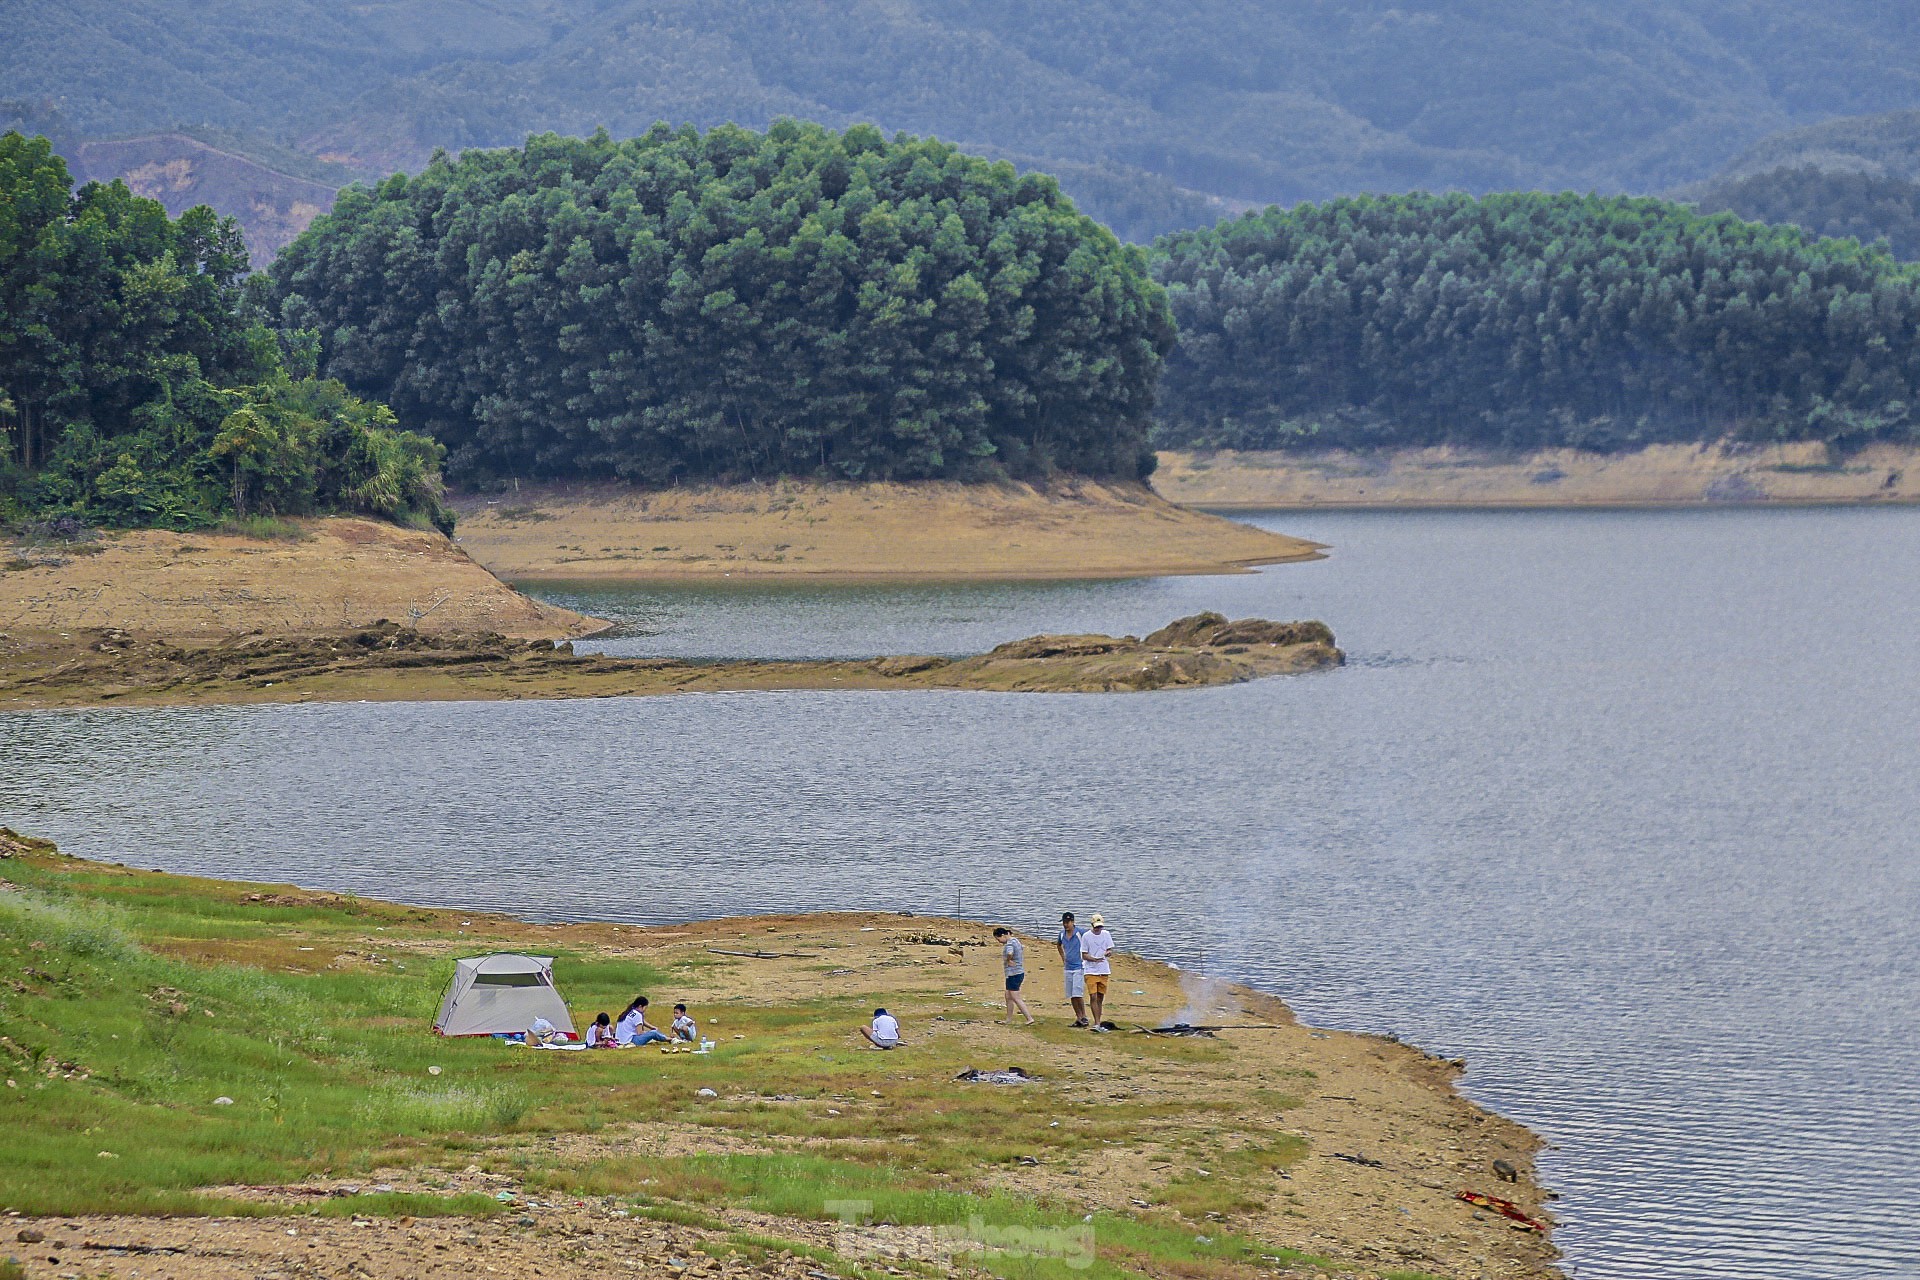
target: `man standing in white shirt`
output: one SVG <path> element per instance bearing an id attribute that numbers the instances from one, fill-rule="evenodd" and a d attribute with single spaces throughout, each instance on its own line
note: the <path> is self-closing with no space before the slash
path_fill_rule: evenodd
<path id="1" fill-rule="evenodd" d="M 1105 929 L 1103 916 L 1097 912 L 1091 918 L 1089 931 L 1081 935 L 1080 943 L 1084 966 L 1085 985 L 1093 1031 L 1104 1031 L 1104 1001 L 1107 993 L 1111 969 L 1109 957 L 1114 947 L 1113 935 Z"/>

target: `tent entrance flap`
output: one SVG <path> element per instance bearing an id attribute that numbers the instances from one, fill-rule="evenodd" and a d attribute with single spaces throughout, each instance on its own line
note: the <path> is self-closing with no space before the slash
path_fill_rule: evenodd
<path id="1" fill-rule="evenodd" d="M 499 954 L 459 960 L 433 1029 L 445 1036 L 477 1036 L 526 1031 L 536 1018 L 543 1017 L 570 1035 L 576 1030 L 552 979 L 552 957 Z"/>

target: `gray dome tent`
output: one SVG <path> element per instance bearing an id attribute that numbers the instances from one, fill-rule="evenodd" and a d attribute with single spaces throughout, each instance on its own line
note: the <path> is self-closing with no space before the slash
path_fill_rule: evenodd
<path id="1" fill-rule="evenodd" d="M 433 1027 L 442 1036 L 475 1036 L 527 1031 L 536 1017 L 544 1017 L 558 1029 L 572 1035 L 575 1030 L 566 1007 L 554 985 L 552 974 L 553 958 L 510 954 L 497 954 L 458 960 L 455 973 Z"/>

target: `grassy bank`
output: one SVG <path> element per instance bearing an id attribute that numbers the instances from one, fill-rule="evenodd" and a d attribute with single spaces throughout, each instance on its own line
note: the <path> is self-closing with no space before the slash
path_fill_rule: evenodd
<path id="1" fill-rule="evenodd" d="M 895 916 L 777 917 L 652 929 L 605 925 L 545 926 L 292 889 L 191 879 L 63 858 L 47 846 L 0 835 L 0 1054 L 9 1083 L 0 1092 L 8 1158 L 0 1163 L 0 1207 L 44 1221 L 46 1235 L 127 1232 L 118 1214 L 200 1215 L 135 1229 L 188 1257 L 242 1257 L 299 1236 L 309 1266 L 335 1248 L 365 1250 L 384 1224 L 405 1224 L 413 1249 L 546 1263 L 697 1249 L 742 1266 L 783 1255 L 838 1274 L 940 1272 L 962 1265 L 1006 1277 L 1141 1274 L 1229 1279 L 1273 1274 L 1454 1275 L 1474 1257 L 1497 1257 L 1502 1275 L 1546 1275 L 1546 1242 L 1474 1216 L 1450 1197 L 1454 1178 L 1481 1183 L 1495 1153 L 1526 1163 L 1532 1136 L 1468 1106 L 1449 1090 L 1452 1069 L 1397 1044 L 1298 1028 L 1277 1001 L 1224 987 L 1212 1015 L 1273 1028 L 1195 1040 L 1076 1032 L 1038 990 L 1036 1028 L 998 1024 L 997 959 L 981 925 Z M 428 1033 L 453 957 L 500 948 L 549 954 L 579 1022 L 640 992 L 690 1000 L 715 1053 L 544 1053 Z M 1176 972 L 1126 956 L 1116 972 L 1116 1017 L 1155 1025 L 1185 1001 Z M 907 1025 L 905 1051 L 872 1053 L 852 1033 L 879 1001 Z M 1033 1072 L 1033 1083 L 1003 1087 L 955 1080 L 964 1068 L 1011 1065 Z M 780 952 L 770 960 L 728 956 L 709 948 Z M 1378 1166 L 1330 1158 L 1359 1148 Z"/>

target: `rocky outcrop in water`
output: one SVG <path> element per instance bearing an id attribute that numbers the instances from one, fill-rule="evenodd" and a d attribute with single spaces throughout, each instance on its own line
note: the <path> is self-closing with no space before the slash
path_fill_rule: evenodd
<path id="1" fill-rule="evenodd" d="M 0 706 L 78 705 L 119 700 L 143 702 L 440 697 L 495 698 L 600 696 L 758 688 L 931 688 L 1050 692 L 1122 692 L 1235 683 L 1263 676 L 1335 667 L 1344 660 L 1322 622 L 1233 621 L 1209 612 L 1180 620 L 1144 638 L 1095 635 L 1041 635 L 1003 644 L 985 654 L 955 659 L 929 655 L 897 655 L 862 661 L 823 661 L 627 659 L 574 652 L 571 643 L 515 639 L 492 633 L 426 633 L 390 621 L 318 635 L 251 634 L 198 647 L 115 629 L 23 639 L 0 636 Z"/>
<path id="2" fill-rule="evenodd" d="M 1040 635 L 1002 644 L 981 657 L 960 660 L 941 673 L 944 683 L 964 681 L 966 687 L 1032 691 L 1130 691 L 1235 683 L 1266 675 L 1313 670 L 1340 665 L 1344 660 L 1330 629 L 1322 621 L 1276 622 L 1260 619 L 1229 620 L 1220 613 L 1206 612 L 1177 620 L 1143 639 L 1089 634 Z"/>

